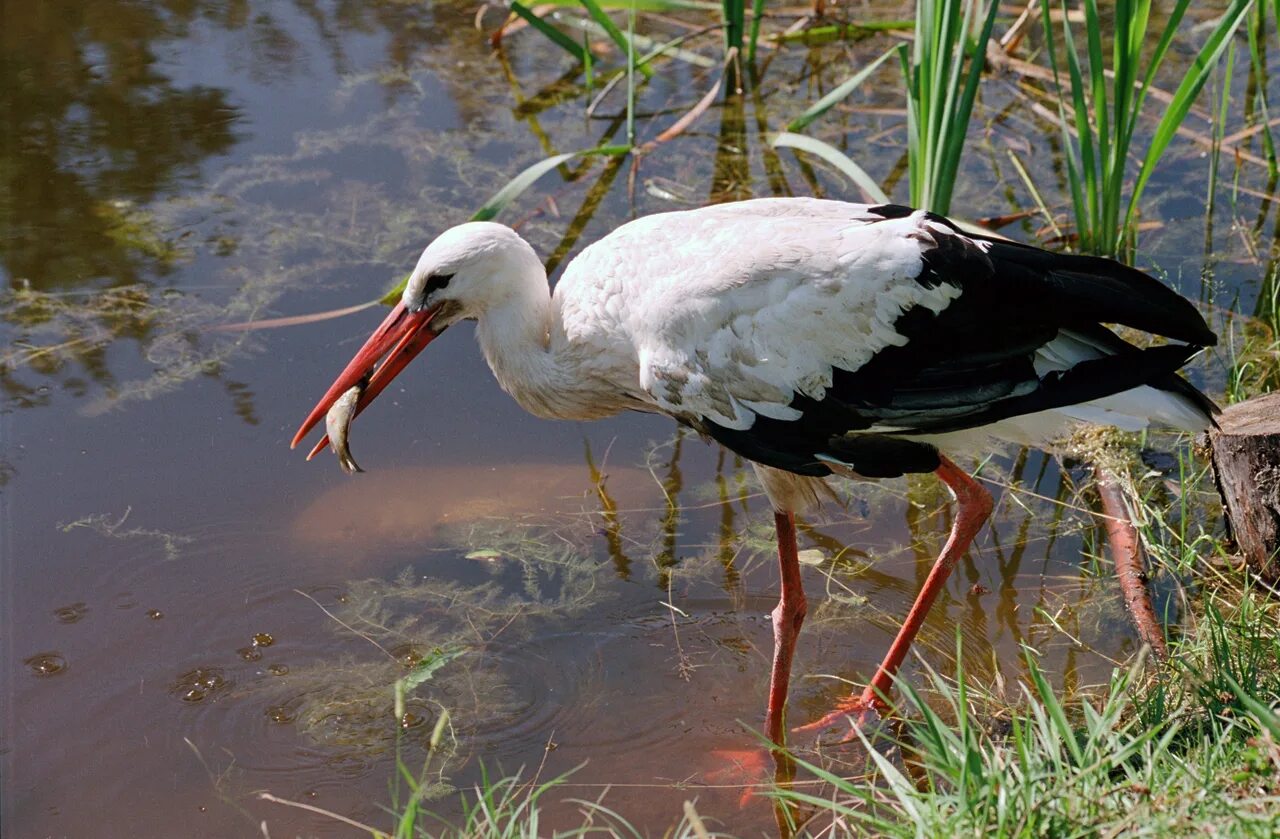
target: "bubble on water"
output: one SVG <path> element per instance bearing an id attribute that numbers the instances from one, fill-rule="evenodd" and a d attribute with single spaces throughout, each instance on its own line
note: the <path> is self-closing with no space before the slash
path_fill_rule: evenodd
<path id="1" fill-rule="evenodd" d="M 296 718 L 296 711 L 287 705 L 275 705 L 267 708 L 266 713 L 268 718 L 272 723 L 279 724 L 291 724 Z"/>
<path id="2" fill-rule="evenodd" d="M 369 774 L 373 767 L 373 762 L 354 754 L 336 754 L 325 760 L 325 764 L 338 776 L 349 779 L 356 779 Z"/>
<path id="3" fill-rule="evenodd" d="M 414 644 L 406 643 L 392 647 L 389 651 L 392 656 L 403 666 L 407 668 L 414 667 L 423 661 L 425 656 Z"/>
<path id="4" fill-rule="evenodd" d="M 170 694 L 186 702 L 195 703 L 214 697 L 230 688 L 234 684 L 225 677 L 221 668 L 215 667 L 199 667 L 180 675 L 170 687 Z"/>
<path id="5" fill-rule="evenodd" d="M 274 643 L 275 639 L 269 633 L 261 632 L 255 634 L 252 639 L 253 645 L 257 647 L 269 647 Z"/>
<path id="6" fill-rule="evenodd" d="M 262 659 L 262 653 L 259 648 L 250 646 L 237 649 L 237 653 L 243 661 L 253 662 Z"/>
<path id="7" fill-rule="evenodd" d="M 146 613 L 147 617 L 152 620 L 159 620 L 164 617 L 163 613 L 157 609 L 149 609 Z"/>
<path id="8" fill-rule="evenodd" d="M 416 712 L 412 710 L 406 710 L 403 714 L 400 720 L 400 725 L 402 729 L 409 730 L 421 727 L 428 721 L 430 715 L 426 713 Z"/>
<path id="9" fill-rule="evenodd" d="M 289 674 L 289 668 L 286 664 L 273 664 L 267 667 L 267 672 L 274 676 L 283 676 Z"/>
<path id="10" fill-rule="evenodd" d="M 60 623 L 71 624 L 78 622 L 85 616 L 88 610 L 87 605 L 82 602 L 77 602 L 72 604 L 54 609 L 53 614 Z"/>
<path id="11" fill-rule="evenodd" d="M 60 654 L 56 652 L 42 652 L 25 659 L 24 663 L 28 665 L 36 676 L 47 677 L 56 675 L 65 671 L 68 665 L 66 659 Z"/>

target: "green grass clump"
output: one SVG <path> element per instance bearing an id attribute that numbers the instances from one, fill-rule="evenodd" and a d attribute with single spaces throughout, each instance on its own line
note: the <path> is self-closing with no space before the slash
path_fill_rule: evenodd
<path id="1" fill-rule="evenodd" d="M 1028 677 L 1020 704 L 993 719 L 983 712 L 995 702 L 973 691 L 961 669 L 954 683 L 931 671 L 928 687 L 933 702 L 904 682 L 900 686 L 910 710 L 904 731 L 890 752 L 866 740 L 874 773 L 873 781 L 850 782 L 819 766 L 805 766 L 831 785 L 827 796 L 780 788 L 775 795 L 829 823 L 834 835 L 904 837 L 963 836 L 1034 837 L 1163 835 L 1274 836 L 1280 828 L 1280 685 L 1280 603 L 1246 590 L 1231 593 L 1240 600 L 1228 610 L 1221 595 L 1207 595 L 1203 628 L 1176 647 L 1173 663 L 1162 668 L 1145 664 L 1142 658 L 1127 669 L 1118 669 L 1098 696 L 1066 701 L 1057 696 L 1030 650 L 1025 654 Z"/>
<path id="2" fill-rule="evenodd" d="M 989 2 L 984 12 L 979 14 L 979 0 L 918 0 L 916 7 L 915 36 L 911 50 L 901 46 L 900 55 L 907 88 L 908 138 L 910 201 L 913 206 L 942 214 L 948 214 L 988 43 L 998 10 L 998 3 Z M 974 21 L 982 20 L 977 36 L 973 37 Z"/>
<path id="3" fill-rule="evenodd" d="M 1079 250 L 1109 256 L 1130 256 L 1135 246 L 1137 212 L 1141 195 L 1175 134 L 1251 6 L 1253 0 L 1232 0 L 1187 68 L 1155 128 L 1131 186 L 1128 159 L 1136 155 L 1135 139 L 1146 102 L 1191 0 L 1176 0 L 1161 31 L 1149 33 L 1152 0 L 1117 0 L 1107 23 L 1094 0 L 1083 0 L 1085 47 L 1082 54 L 1062 3 L 1061 34 L 1065 43 L 1066 83 L 1062 80 L 1049 3 L 1042 4 L 1042 20 L 1058 95 L 1060 120 Z M 1110 65 L 1105 59 L 1102 32 L 1112 31 Z"/>

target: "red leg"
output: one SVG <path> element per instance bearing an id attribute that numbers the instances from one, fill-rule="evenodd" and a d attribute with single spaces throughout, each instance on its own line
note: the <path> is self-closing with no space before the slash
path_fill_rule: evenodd
<path id="1" fill-rule="evenodd" d="M 790 513 L 775 513 L 775 519 L 781 582 L 781 597 L 772 614 L 775 644 L 765 728 L 767 735 L 778 747 L 783 745 L 783 714 L 788 692 L 792 661 L 796 642 L 807 608 L 799 566 L 794 516 Z"/>
<path id="2" fill-rule="evenodd" d="M 935 474 L 948 487 L 956 501 L 956 513 L 949 538 L 934 565 L 893 643 L 870 683 L 860 695 L 851 695 L 840 703 L 836 710 L 819 720 L 796 730 L 809 730 L 827 727 L 844 715 L 885 707 L 882 698 L 889 695 L 894 675 L 905 658 L 913 641 L 954 566 L 967 550 L 993 509 L 993 499 L 985 489 L 943 455 Z"/>

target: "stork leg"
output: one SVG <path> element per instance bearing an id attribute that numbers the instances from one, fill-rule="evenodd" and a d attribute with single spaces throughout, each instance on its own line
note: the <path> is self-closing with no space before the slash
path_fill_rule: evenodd
<path id="1" fill-rule="evenodd" d="M 956 513 L 949 537 L 890 648 L 871 681 L 860 695 L 852 694 L 838 704 L 836 709 L 821 719 L 795 730 L 812 730 L 826 727 L 845 715 L 883 709 L 886 705 L 881 697 L 887 697 L 891 689 L 893 677 L 905 658 L 913 641 L 953 568 L 968 549 L 977 533 L 985 523 L 993 510 L 993 499 L 989 492 L 945 456 L 941 456 L 941 462 L 935 474 L 950 490 L 956 502 Z"/>
<path id="2" fill-rule="evenodd" d="M 774 633 L 774 651 L 765 728 L 768 738 L 779 747 L 783 745 L 783 715 L 789 687 L 789 680 L 796 641 L 807 610 L 807 605 L 800 572 L 794 514 L 776 512 L 775 517 L 781 584 L 780 600 L 772 612 L 772 621 Z"/>

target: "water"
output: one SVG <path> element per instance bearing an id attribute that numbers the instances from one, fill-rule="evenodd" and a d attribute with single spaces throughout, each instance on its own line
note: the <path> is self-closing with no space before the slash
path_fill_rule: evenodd
<path id="1" fill-rule="evenodd" d="M 6 8 L 0 86 L 6 121 L 3 275 L 3 450 L 4 820 L 7 836 L 250 835 L 264 819 L 274 835 L 349 835 L 351 829 L 319 814 L 259 800 L 258 790 L 384 827 L 397 733 L 390 683 L 439 649 L 465 651 L 410 696 L 400 735 L 403 758 L 416 769 L 443 708 L 454 726 L 433 766 L 459 787 L 475 781 L 480 767 L 552 777 L 585 763 L 566 793 L 590 799 L 610 784 L 609 805 L 654 834 L 676 821 L 684 798 L 742 834 L 770 830 L 769 807 L 743 795 L 726 754 L 750 749 L 763 713 L 776 586 L 768 512 L 742 463 L 650 416 L 583 425 L 532 420 L 496 389 L 465 327 L 449 331 L 354 427 L 353 449 L 370 474 L 348 479 L 327 455 L 309 465 L 286 445 L 298 421 L 380 317 L 376 312 L 268 332 L 214 333 L 210 325 L 343 307 L 372 297 L 406 272 L 435 230 L 463 220 L 518 169 L 550 153 L 623 140 L 622 100 L 615 93 L 585 118 L 588 92 L 558 51 L 526 32 L 491 52 L 466 4 L 129 3 L 94 0 Z M 1087 474 L 1032 451 L 998 454 L 985 473 L 1005 485 L 996 519 L 955 574 L 916 646 L 935 667 L 952 669 L 958 625 L 969 671 L 990 685 L 1017 680 L 1028 643 L 1063 690 L 1098 682 L 1137 645 L 1105 568 L 1081 556 L 1103 543 L 1079 488 Z M 837 174 L 768 149 L 761 140 L 888 42 L 771 53 L 760 86 L 709 111 L 688 133 L 647 157 L 635 174 L 599 159 L 563 167 L 504 215 L 556 264 L 630 216 L 732 197 L 778 194 L 852 195 Z M 814 719 L 879 660 L 950 526 L 945 494 L 927 477 L 848 489 L 847 504 L 807 523 L 801 543 L 831 561 L 805 572 L 812 605 L 796 663 L 791 720 Z M 1143 257 L 1204 305 L 1253 310 L 1274 249 L 1264 175 L 1246 166 L 1233 203 L 1227 182 L 1207 232 L 1202 197 L 1207 162 L 1189 145 L 1160 175 L 1149 210 L 1164 226 L 1143 235 Z M 1050 124 L 1028 115 L 1009 77 L 988 83 L 957 208 L 976 218 L 1032 206 L 1007 160 L 1011 148 L 1046 185 L 1059 176 Z M 897 80 L 889 73 L 812 131 L 849 149 L 898 196 L 902 153 Z M 712 83 L 707 70 L 669 65 L 641 94 L 640 139 L 666 127 Z M 1191 374 L 1220 388 L 1225 355 L 1199 361 Z M 1160 580 L 1156 602 L 1177 620 L 1176 583 Z M 446 817 L 457 813 L 452 794 L 434 805 Z"/>

